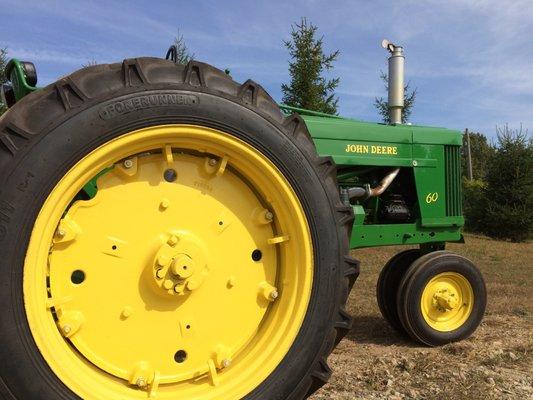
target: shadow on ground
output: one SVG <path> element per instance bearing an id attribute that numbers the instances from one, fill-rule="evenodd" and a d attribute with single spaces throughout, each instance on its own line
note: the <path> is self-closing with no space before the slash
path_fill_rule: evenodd
<path id="1" fill-rule="evenodd" d="M 368 315 L 356 316 L 354 318 L 353 328 L 344 338 L 360 344 L 394 345 L 400 347 L 420 347 L 420 345 L 414 342 L 409 338 L 399 333 L 388 325 L 388 323 L 380 316 Z"/>

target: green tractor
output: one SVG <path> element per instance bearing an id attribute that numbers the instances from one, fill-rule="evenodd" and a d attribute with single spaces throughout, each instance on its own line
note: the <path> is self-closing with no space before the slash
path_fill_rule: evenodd
<path id="1" fill-rule="evenodd" d="M 34 64 L 13 59 L 5 69 L 9 83 L 2 87 L 3 100 L 10 108 L 0 119 L 0 261 L 2 313 L 0 327 L 0 397 L 4 399 L 80 399 L 297 400 L 307 398 L 330 378 L 327 356 L 352 326 L 352 318 L 344 307 L 360 269 L 350 250 L 372 246 L 419 245 L 394 256 L 383 268 L 377 286 L 378 303 L 385 319 L 398 331 L 425 345 L 436 346 L 467 338 L 480 324 L 486 305 L 486 290 L 481 274 L 469 260 L 445 250 L 445 242 L 462 242 L 462 216 L 460 159 L 461 133 L 451 130 L 402 124 L 404 55 L 401 47 L 385 41 L 382 45 L 389 50 L 390 125 L 370 123 L 276 104 L 260 85 L 251 80 L 241 84 L 212 66 L 194 60 L 183 66 L 167 59 L 135 58 L 118 63 L 86 67 L 38 90 Z"/>

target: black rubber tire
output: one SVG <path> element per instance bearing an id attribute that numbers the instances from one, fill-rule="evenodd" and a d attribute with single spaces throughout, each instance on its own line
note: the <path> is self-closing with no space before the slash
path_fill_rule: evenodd
<path id="1" fill-rule="evenodd" d="M 421 254 L 420 249 L 408 249 L 393 256 L 385 265 L 382 269 L 378 279 L 376 290 L 376 295 L 379 308 L 384 319 L 397 331 L 402 334 L 407 335 L 398 315 L 397 306 L 397 293 L 400 282 L 404 274 L 409 267 Z"/>
<path id="2" fill-rule="evenodd" d="M 415 340 L 428 346 L 437 346 L 462 340 L 470 336 L 477 328 L 481 322 L 485 312 L 487 300 L 486 287 L 481 273 L 471 261 L 461 256 L 448 251 L 435 251 L 421 257 L 414 261 L 404 275 L 400 284 L 397 297 L 397 311 L 404 329 Z M 422 314 L 420 304 L 422 293 L 428 282 L 435 276 L 444 272 L 457 272 L 466 278 L 472 286 L 474 297 L 474 307 L 469 317 L 462 326 L 452 331 L 446 332 L 437 331 L 426 322 Z"/>
<path id="3" fill-rule="evenodd" d="M 4 312 L 0 314 L 0 397 L 4 399 L 78 399 L 52 372 L 38 351 L 29 328 L 25 314 L 22 287 L 24 257 L 35 219 L 46 197 L 64 174 L 82 157 L 102 144 L 127 132 L 147 126 L 175 123 L 188 123 L 216 128 L 250 143 L 274 162 L 287 178 L 303 205 L 311 230 L 315 263 L 312 296 L 303 325 L 290 351 L 272 374 L 245 398 L 276 400 L 305 398 L 325 383 L 332 374 L 326 360 L 335 345 L 351 328 L 352 318 L 344 309 L 350 289 L 358 274 L 358 262 L 349 257 L 349 239 L 353 218 L 352 209 L 340 203 L 336 179 L 336 168 L 331 158 L 318 156 L 304 122 L 297 114 L 285 118 L 271 97 L 252 80 L 240 85 L 223 72 L 197 61 L 182 65 L 155 58 L 126 59 L 123 63 L 87 67 L 45 88 L 29 95 L 9 110 L 0 120 L 0 271 L 2 278 L 0 299 Z"/>

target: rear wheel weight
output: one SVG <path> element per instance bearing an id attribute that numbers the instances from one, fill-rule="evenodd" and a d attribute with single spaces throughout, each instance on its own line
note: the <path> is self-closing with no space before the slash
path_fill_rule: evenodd
<path id="1" fill-rule="evenodd" d="M 24 257 L 24 303 L 21 292 L 5 290 L 1 299 L 19 319 L 27 319 L 15 336 L 0 328 L 2 359 L 9 360 L 0 367 L 1 384 L 18 399 L 30 398 L 37 392 L 45 398 L 141 399 L 152 392 L 163 398 L 303 398 L 324 383 L 330 374 L 325 360 L 336 340 L 350 328 L 351 320 L 343 309 L 347 288 L 358 270 L 347 256 L 352 211 L 340 205 L 331 164 L 317 157 L 304 125 L 297 116 L 284 119 L 261 87 L 249 82 L 240 87 L 221 72 L 196 61 L 185 67 L 154 59 L 126 60 L 122 66 L 96 66 L 73 74 L 57 85 L 31 95 L 11 109 L 1 122 L 0 129 L 11 133 L 31 128 L 21 118 L 35 110 L 47 110 L 40 121 L 53 129 L 23 136 L 31 139 L 14 155 L 0 152 L 0 165 L 7 167 L 0 202 L 9 205 L 14 223 L 2 230 L 1 251 L 8 256 L 0 264 L 2 271 L 13 278 L 9 285 L 17 287 L 23 274 L 6 271 L 21 267 Z M 253 301 L 232 307 L 252 309 L 262 333 L 257 339 L 242 325 L 228 328 L 221 322 L 218 334 L 230 338 L 219 346 L 205 338 L 189 347 L 183 339 L 169 345 L 164 333 L 159 344 L 152 339 L 142 342 L 122 333 L 124 347 L 141 346 L 137 359 L 118 349 L 121 325 L 132 323 L 146 311 L 134 301 L 148 298 L 152 308 L 172 309 L 177 304 L 190 302 L 214 286 L 222 293 L 241 291 L 254 294 Z M 186 198 L 195 191 L 207 198 L 218 186 L 206 187 L 204 177 L 210 174 L 228 181 L 215 219 L 211 207 L 206 213 L 213 222 L 208 229 L 226 235 L 264 229 L 265 236 L 249 234 L 239 266 L 257 268 L 254 285 L 223 267 L 206 271 L 203 267 L 215 251 L 183 230 L 193 213 L 175 214 L 181 199 L 194 209 L 197 204 Z M 136 298 L 127 291 L 130 275 L 111 269 L 105 274 L 92 263 L 75 260 L 78 253 L 121 261 L 146 244 L 149 251 L 133 259 L 143 259 L 143 268 L 136 269 L 142 294 Z M 130 209 L 131 219 L 126 218 L 127 201 L 141 197 L 143 219 L 137 239 L 123 239 L 135 227 L 135 205 Z M 177 336 L 203 336 L 193 315 L 176 324 Z M 70 203 L 81 187 L 97 175 L 98 193 L 89 201 L 85 195 Z M 94 309 L 86 308 L 93 292 L 103 315 L 97 330 Z M 27 254 L 11 241 L 20 235 L 30 242 Z M 161 186 L 185 186 L 176 196 L 157 190 Z M 36 377 L 28 386 L 23 371 L 36 370 Z M 242 207 L 233 204 L 237 193 L 247 199 Z M 97 337 L 107 327 L 110 346 Z M 53 240 L 53 249 L 65 251 L 43 258 Z M 184 247 L 172 253 L 173 235 Z M 53 355 L 45 349 L 55 340 L 58 345 Z M 238 235 L 231 239 L 233 252 L 238 252 Z M 122 292 L 106 303 L 106 292 Z M 91 209 L 97 215 L 106 214 L 106 219 L 91 218 Z M 292 273 L 282 264 L 299 266 Z M 43 153 L 47 164 L 34 161 Z M 219 316 L 214 303 L 207 309 Z M 183 269 L 192 261 L 194 272 Z M 196 373 L 196 384 L 186 383 Z M 221 294 L 221 304 L 231 301 Z M 116 298 L 128 301 L 119 307 Z M 61 342 L 65 357 L 58 355 Z M 51 96 L 57 90 L 65 96 Z"/>

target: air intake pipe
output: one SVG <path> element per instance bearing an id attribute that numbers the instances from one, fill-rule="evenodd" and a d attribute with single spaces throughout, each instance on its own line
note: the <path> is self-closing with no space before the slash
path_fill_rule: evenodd
<path id="1" fill-rule="evenodd" d="M 390 52 L 390 56 L 388 60 L 388 103 L 390 124 L 394 125 L 402 123 L 402 113 L 404 106 L 404 63 L 405 59 L 402 46 L 397 46 L 385 39 L 382 42 L 382 47 Z"/>

